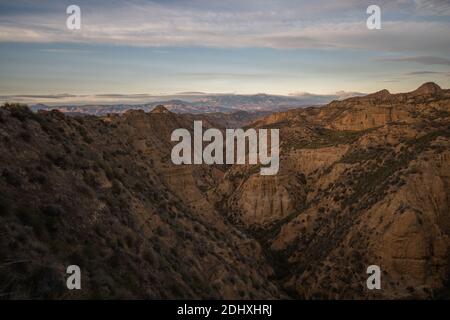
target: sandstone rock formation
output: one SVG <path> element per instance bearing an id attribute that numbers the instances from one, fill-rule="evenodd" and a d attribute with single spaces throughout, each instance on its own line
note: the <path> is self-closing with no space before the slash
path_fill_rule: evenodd
<path id="1" fill-rule="evenodd" d="M 250 167 L 233 167 L 218 188 L 218 194 L 224 195 L 220 202 L 224 214 L 232 214 L 234 223 L 240 224 L 253 231 L 270 255 L 279 260 L 276 269 L 284 288 L 294 296 L 305 298 L 377 298 L 435 297 L 441 295 L 449 280 L 450 158 L 450 90 L 442 90 L 437 85 L 428 83 L 413 92 L 404 94 L 391 94 L 385 90 L 363 97 L 334 102 L 322 108 L 299 109 L 271 115 L 255 123 L 257 127 L 281 128 L 281 149 L 280 175 L 277 179 L 258 176 Z M 365 288 L 366 268 L 372 264 L 380 265 L 383 271 L 383 290 L 374 293 Z M 221 186 L 235 180 L 240 176 L 231 193 L 224 193 Z M 305 179 L 293 182 L 299 175 Z"/>

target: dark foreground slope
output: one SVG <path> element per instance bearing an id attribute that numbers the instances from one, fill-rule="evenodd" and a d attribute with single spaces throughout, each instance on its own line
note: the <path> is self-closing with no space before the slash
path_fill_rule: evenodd
<path id="1" fill-rule="evenodd" d="M 193 167 L 174 168 L 170 164 L 170 133 L 174 128 L 192 126 L 191 119 L 169 113 L 148 113 L 133 111 L 122 116 L 70 118 L 59 112 L 32 113 L 26 107 L 8 106 L 0 109 L 0 275 L 0 298 L 272 298 L 280 298 L 280 292 L 270 280 L 271 269 L 262 256 L 259 244 L 225 221 L 203 198 L 193 177 L 197 176 Z M 82 272 L 82 290 L 68 291 L 65 287 L 66 267 L 73 264 L 80 265 Z M 205 168 L 197 181 L 212 179 Z"/>

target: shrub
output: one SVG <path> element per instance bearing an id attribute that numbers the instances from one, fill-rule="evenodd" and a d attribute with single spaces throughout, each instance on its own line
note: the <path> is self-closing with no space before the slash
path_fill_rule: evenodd
<path id="1" fill-rule="evenodd" d="M 93 140 L 89 135 L 85 128 L 82 126 L 78 126 L 78 128 L 77 128 L 84 141 L 88 144 L 90 144 L 94 141 Z"/>
<path id="2" fill-rule="evenodd" d="M 31 226 L 36 234 L 36 235 L 41 236 L 45 230 L 45 226 L 39 210 L 35 208 L 29 207 L 20 207 L 16 210 L 16 214 L 20 221 L 25 225 Z"/>
<path id="3" fill-rule="evenodd" d="M 53 205 L 48 205 L 41 208 L 41 212 L 45 215 L 51 217 L 60 217 L 63 213 L 64 210 L 61 207 Z"/>
<path id="4" fill-rule="evenodd" d="M 10 211 L 10 203 L 8 199 L 7 199 L 2 195 L 0 195 L 0 216 L 4 216 L 7 215 Z"/>
<path id="5" fill-rule="evenodd" d="M 44 185 L 48 180 L 48 179 L 45 175 L 41 174 L 38 174 L 32 173 L 32 176 L 30 178 L 30 182 L 33 183 L 37 183 L 41 185 Z"/>
<path id="6" fill-rule="evenodd" d="M 59 154 L 56 152 L 46 152 L 45 156 L 51 161 L 54 165 L 62 168 L 66 166 L 67 163 L 66 160 L 63 155 Z"/>
<path id="7" fill-rule="evenodd" d="M 115 196 L 116 194 L 116 196 L 121 194 L 122 192 L 122 187 L 120 183 L 117 179 L 114 179 L 112 182 L 112 191 Z"/>
<path id="8" fill-rule="evenodd" d="M 37 119 L 37 115 L 32 112 L 28 107 L 28 106 L 21 104 L 13 104 L 5 103 L 4 108 L 8 110 L 11 114 L 14 117 L 21 121 L 25 121 L 27 119 L 32 119 L 36 120 Z"/>
<path id="9" fill-rule="evenodd" d="M 57 206 L 52 205 L 48 205 L 40 209 L 40 210 L 42 214 L 42 220 L 43 218 L 45 224 L 46 230 L 53 234 L 57 231 L 57 226 L 58 218 L 63 215 L 64 211 L 63 209 Z"/>
<path id="10" fill-rule="evenodd" d="M 8 184 L 9 184 L 16 187 L 20 186 L 22 181 L 20 175 L 15 172 L 11 171 L 7 169 L 4 169 L 2 173 L 2 176 Z"/>
<path id="11" fill-rule="evenodd" d="M 32 137 L 31 138 L 31 134 L 27 131 L 22 131 L 19 135 L 19 136 L 22 140 L 26 142 L 30 142 Z"/>

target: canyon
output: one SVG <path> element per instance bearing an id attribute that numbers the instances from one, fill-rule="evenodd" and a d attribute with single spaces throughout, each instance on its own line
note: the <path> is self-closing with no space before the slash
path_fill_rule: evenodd
<path id="1" fill-rule="evenodd" d="M 430 82 L 411 92 L 392 94 L 385 90 L 364 96 L 335 101 L 323 106 L 292 109 L 263 115 L 250 121 L 219 114 L 176 114 L 159 105 L 154 111 L 128 110 L 121 114 L 67 115 L 57 110 L 32 112 L 27 106 L 8 104 L 0 108 L 0 259 L 0 296 L 9 299 L 26 298 L 63 299 L 86 298 L 155 299 L 176 298 L 199 299 L 368 299 L 437 298 L 450 296 L 450 272 L 450 92 Z M 274 176 L 260 175 L 260 164 L 229 165 L 223 164 L 174 165 L 169 157 L 175 143 L 169 138 L 176 128 L 186 128 L 193 135 L 193 122 L 201 120 L 205 128 L 227 129 L 230 122 L 243 125 L 243 129 L 278 129 L 280 140 L 280 171 Z M 68 292 L 63 285 L 65 266 L 77 264 L 83 269 L 82 290 Z M 366 267 L 377 264 L 382 269 L 382 290 L 368 290 L 366 286 Z"/>

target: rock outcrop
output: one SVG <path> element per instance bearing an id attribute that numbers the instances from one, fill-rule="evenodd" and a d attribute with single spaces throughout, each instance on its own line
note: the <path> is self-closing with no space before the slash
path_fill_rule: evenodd
<path id="1" fill-rule="evenodd" d="M 266 249 L 279 260 L 277 269 L 286 290 L 304 298 L 420 298 L 441 296 L 443 292 L 448 292 L 450 243 L 450 179 L 450 91 L 440 89 L 437 85 L 428 83 L 411 93 L 391 94 L 385 90 L 370 95 L 332 103 L 324 107 L 294 110 L 269 116 L 254 123 L 258 127 L 280 128 L 281 149 L 280 174 L 278 179 L 262 177 L 250 169 L 232 167 L 229 172 L 240 172 L 231 193 L 218 193 L 224 195 L 220 200 L 224 214 L 233 214 L 234 221 L 250 230 L 256 230 L 257 237 Z M 373 264 L 381 266 L 383 273 L 383 291 L 371 292 L 365 287 L 366 267 Z M 226 174 L 220 185 L 225 185 L 236 179 L 233 175 Z M 292 184 L 295 177 L 303 178 Z"/>

